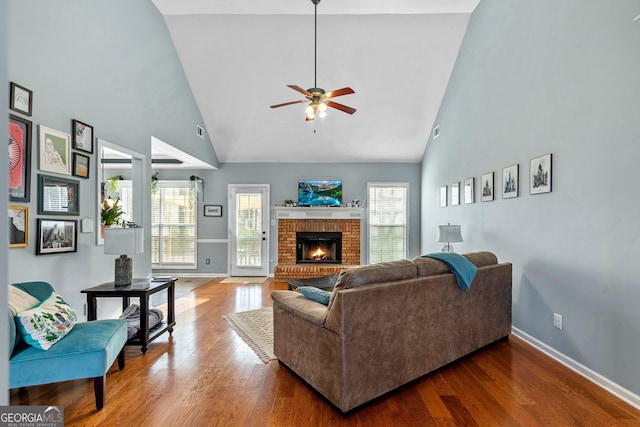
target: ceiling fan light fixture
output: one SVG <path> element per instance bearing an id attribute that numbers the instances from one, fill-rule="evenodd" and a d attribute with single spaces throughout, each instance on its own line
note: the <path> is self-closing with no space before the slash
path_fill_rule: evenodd
<path id="1" fill-rule="evenodd" d="M 337 103 L 328 99 L 355 93 L 350 87 L 346 87 L 328 92 L 321 88 L 317 87 L 317 6 L 321 0 L 310 0 L 314 5 L 314 87 L 310 88 L 306 90 L 296 85 L 286 85 L 290 88 L 304 95 L 305 99 L 298 101 L 293 101 L 269 106 L 275 108 L 301 103 L 310 102 L 305 111 L 307 121 L 315 119 L 316 115 L 320 117 L 325 117 L 327 107 L 331 107 L 349 114 L 354 114 L 356 109 Z"/>

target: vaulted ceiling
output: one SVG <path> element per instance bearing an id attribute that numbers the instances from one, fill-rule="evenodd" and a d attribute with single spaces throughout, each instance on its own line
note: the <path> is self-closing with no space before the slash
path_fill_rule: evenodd
<path id="1" fill-rule="evenodd" d="M 327 91 L 349 86 L 356 93 L 333 99 L 358 110 L 353 116 L 329 107 L 326 118 L 305 122 L 305 104 L 297 104 L 271 110 L 270 105 L 303 99 L 301 94 L 286 86 L 292 84 L 307 89 L 314 86 L 314 6 L 311 0 L 152 0 L 163 15 L 218 158 L 224 162 L 420 162 L 427 143 L 471 14 L 480 0 L 322 0 L 317 7 L 317 85 Z"/>

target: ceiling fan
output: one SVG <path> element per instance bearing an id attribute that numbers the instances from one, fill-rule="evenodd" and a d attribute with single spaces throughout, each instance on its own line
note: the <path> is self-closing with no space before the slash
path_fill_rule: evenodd
<path id="1" fill-rule="evenodd" d="M 305 99 L 301 100 L 272 105 L 271 108 L 276 108 L 296 104 L 310 102 L 306 109 L 306 121 L 314 120 L 318 116 L 322 118 L 326 116 L 326 110 L 328 106 L 350 114 L 356 113 L 356 109 L 329 100 L 336 97 L 355 93 L 354 90 L 348 87 L 327 92 L 324 89 L 317 87 L 317 5 L 322 0 L 310 0 L 314 5 L 314 83 L 314 87 L 306 90 L 296 85 L 286 85 L 299 92 L 305 96 Z"/>

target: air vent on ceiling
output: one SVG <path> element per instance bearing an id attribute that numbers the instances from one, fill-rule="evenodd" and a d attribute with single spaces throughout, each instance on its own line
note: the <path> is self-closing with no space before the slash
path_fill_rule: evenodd
<path id="1" fill-rule="evenodd" d="M 201 138 L 202 139 L 204 139 L 204 130 L 201 126 L 197 125 L 196 124 L 197 130 L 197 136 Z"/>
<path id="2" fill-rule="evenodd" d="M 440 135 L 440 125 L 438 125 L 434 127 L 432 133 L 432 138 L 435 139 Z"/>

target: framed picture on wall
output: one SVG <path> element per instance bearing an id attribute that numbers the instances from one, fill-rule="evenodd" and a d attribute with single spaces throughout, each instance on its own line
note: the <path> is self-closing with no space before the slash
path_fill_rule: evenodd
<path id="1" fill-rule="evenodd" d="M 502 195 L 503 199 L 512 198 L 518 197 L 518 188 L 519 184 L 518 175 L 519 170 L 518 168 L 518 164 L 516 164 L 503 168 L 502 187 Z"/>
<path id="2" fill-rule="evenodd" d="M 76 176 L 88 179 L 89 177 L 89 170 L 90 160 L 89 156 L 87 156 L 77 153 L 73 153 L 73 175 Z"/>
<path id="3" fill-rule="evenodd" d="M 18 206 L 12 205 L 8 207 L 9 231 L 9 248 L 19 248 L 28 246 L 28 230 L 29 220 L 28 216 L 29 208 L 26 206 Z"/>
<path id="4" fill-rule="evenodd" d="M 93 127 L 89 125 L 74 119 L 72 122 L 73 146 L 74 149 L 82 151 L 93 154 Z"/>
<path id="5" fill-rule="evenodd" d="M 9 162 L 9 196 L 11 201 L 30 202 L 31 150 L 32 124 L 30 121 L 11 114 L 9 116 L 8 150 Z"/>
<path id="6" fill-rule="evenodd" d="M 475 177 L 471 177 L 464 180 L 464 198 L 465 204 L 471 204 L 475 202 Z"/>
<path id="7" fill-rule="evenodd" d="M 481 198 L 482 202 L 494 201 L 494 172 L 489 172 L 481 175 Z"/>
<path id="8" fill-rule="evenodd" d="M 39 169 L 43 171 L 56 173 L 66 175 L 71 175 L 71 161 L 70 140 L 71 138 L 69 134 L 40 125 L 39 126 Z"/>
<path id="9" fill-rule="evenodd" d="M 446 207 L 447 205 L 447 196 L 448 190 L 447 186 L 442 186 L 440 189 L 440 206 L 442 207 Z"/>
<path id="10" fill-rule="evenodd" d="M 221 217 L 222 215 L 222 206 L 220 205 L 204 205 L 204 216 L 213 217 Z"/>
<path id="11" fill-rule="evenodd" d="M 10 109 L 28 116 L 31 116 L 32 114 L 33 92 L 30 90 L 11 81 L 10 86 Z"/>
<path id="12" fill-rule="evenodd" d="M 530 160 L 530 194 L 539 194 L 551 192 L 552 172 L 552 154 L 547 154 Z"/>
<path id="13" fill-rule="evenodd" d="M 36 255 L 40 255 L 73 252 L 77 252 L 77 220 L 43 219 L 38 217 L 37 222 L 37 236 Z"/>
<path id="14" fill-rule="evenodd" d="M 451 206 L 455 206 L 460 204 L 460 182 L 453 182 L 451 186 Z"/>
<path id="15" fill-rule="evenodd" d="M 38 174 L 38 214 L 47 215 L 79 215 L 79 181 L 47 175 Z"/>

